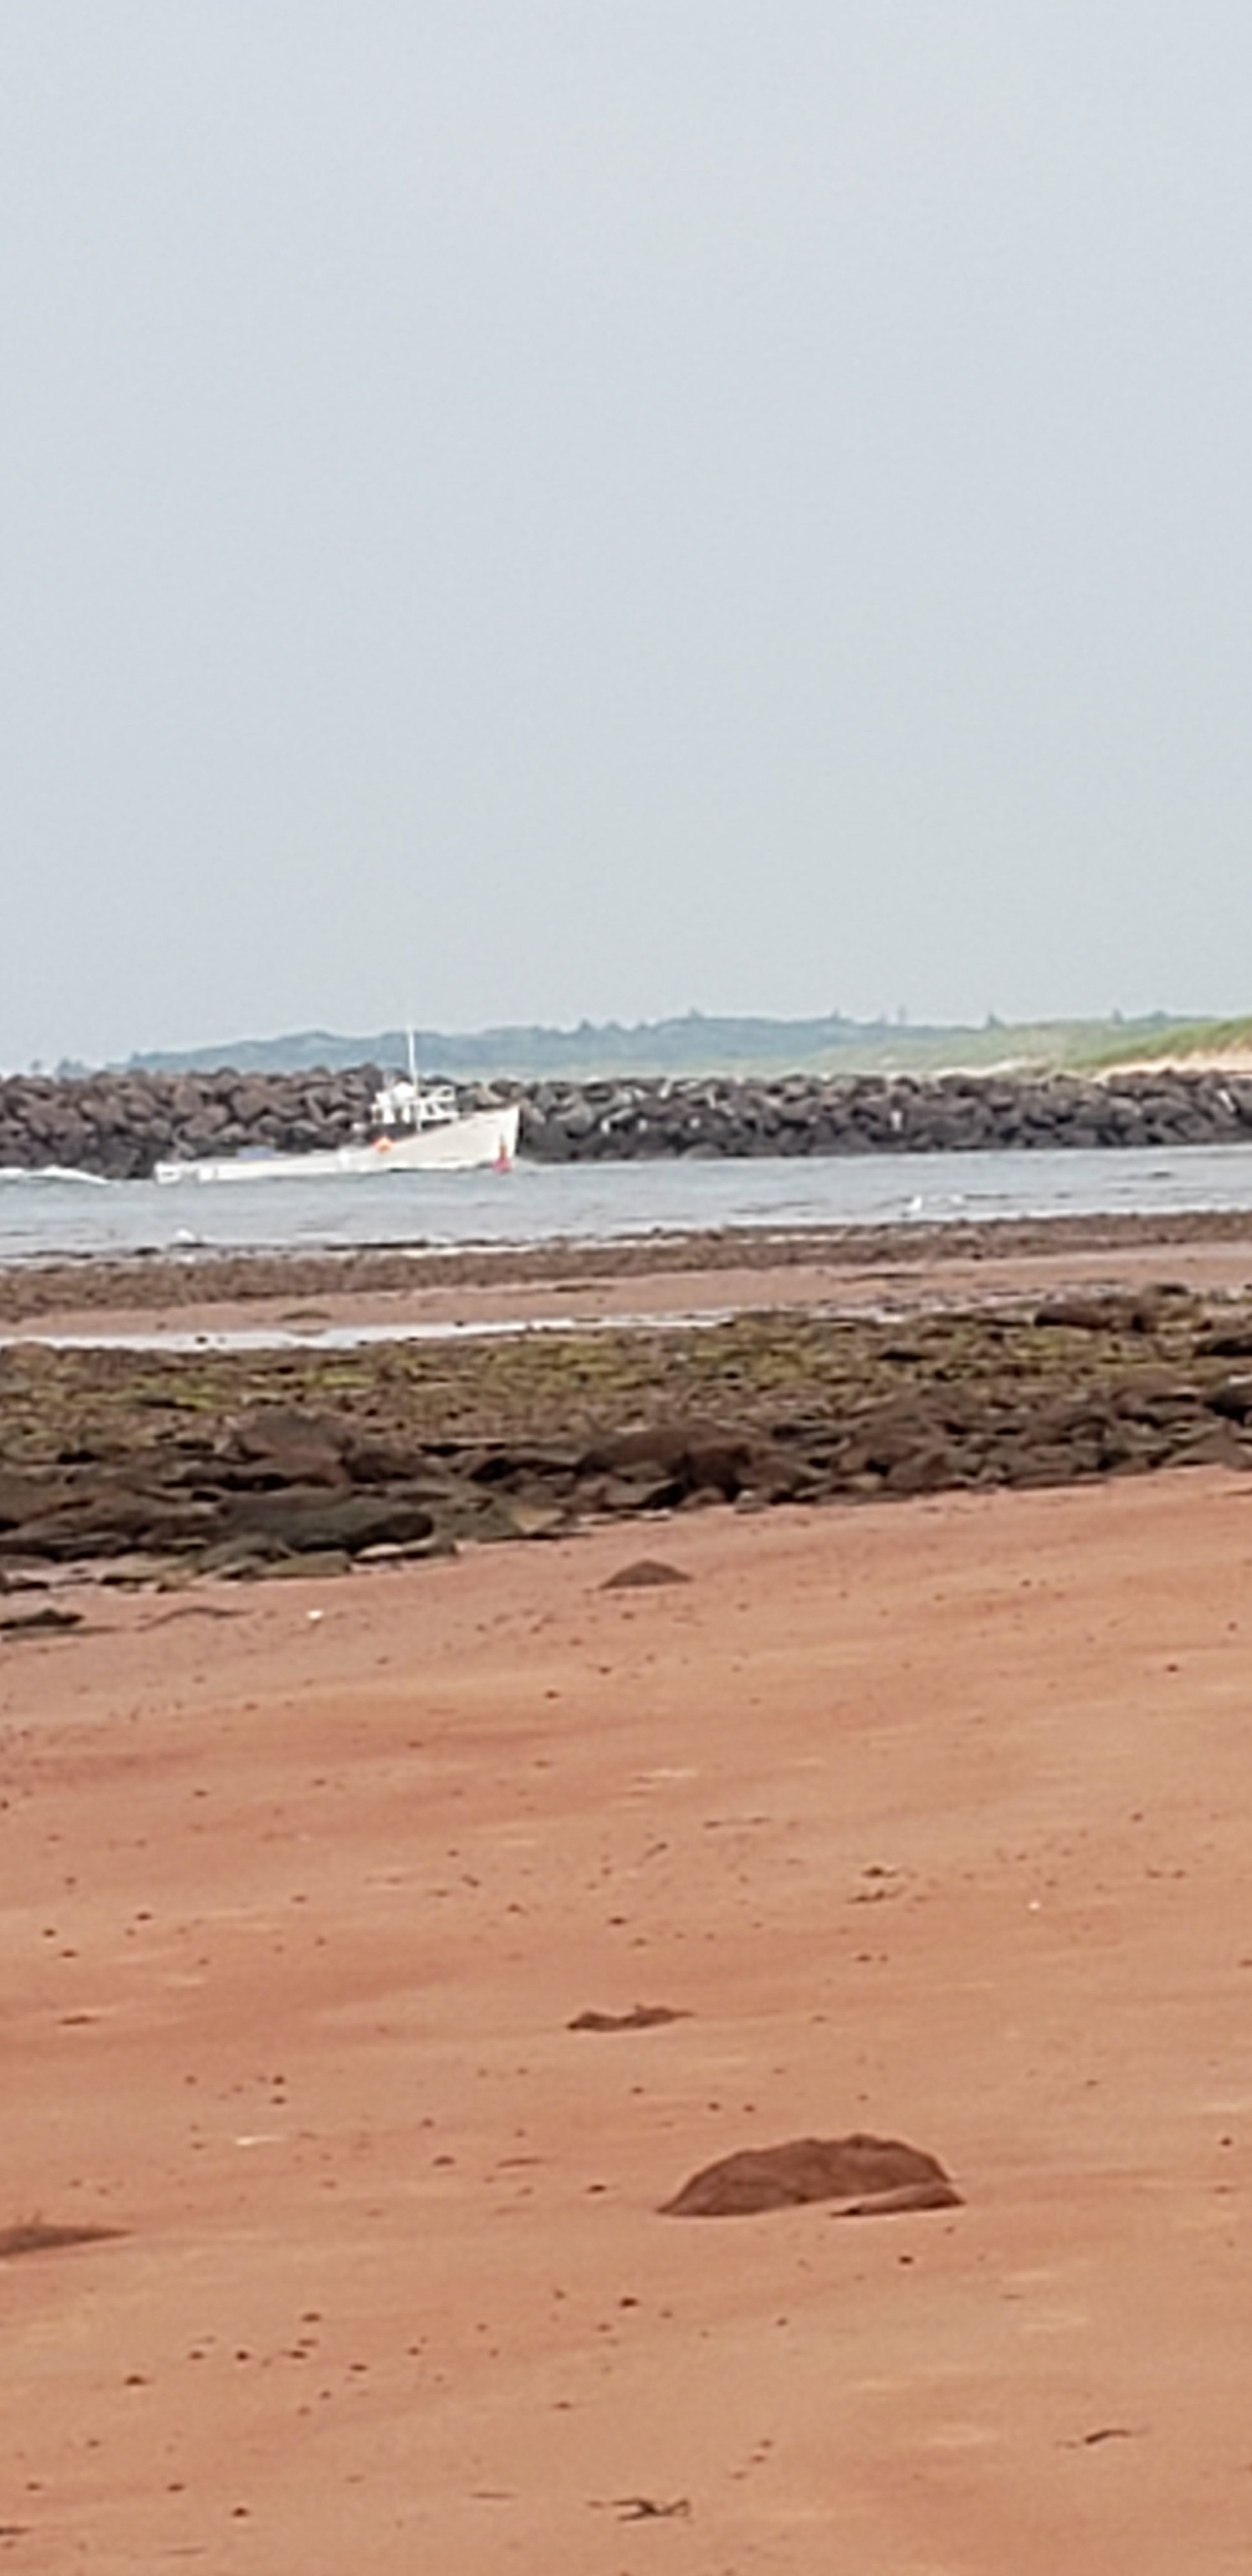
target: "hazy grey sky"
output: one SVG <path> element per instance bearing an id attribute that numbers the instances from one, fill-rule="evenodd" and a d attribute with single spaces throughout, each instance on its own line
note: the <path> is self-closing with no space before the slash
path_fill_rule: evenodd
<path id="1" fill-rule="evenodd" d="M 0 1063 L 315 1025 L 655 1016 L 674 1009 L 908 1009 L 918 1018 L 1252 1004 L 1252 13 L 1245 0 L 59 0 L 0 0 L 3 622 Z"/>

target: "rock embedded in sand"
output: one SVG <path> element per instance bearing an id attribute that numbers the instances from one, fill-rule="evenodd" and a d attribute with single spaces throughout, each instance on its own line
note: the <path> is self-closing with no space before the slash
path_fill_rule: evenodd
<path id="1" fill-rule="evenodd" d="M 802 2138 L 767 2148 L 740 2150 L 698 2171 L 661 2210 L 661 2214 L 688 2217 L 742 2216 L 833 2199 L 852 2203 L 846 2215 L 900 2212 L 961 2205 L 961 2197 L 937 2158 L 902 2141 L 855 2133 L 840 2139 Z"/>
<path id="2" fill-rule="evenodd" d="M 682 1570 L 663 1560 L 645 1557 L 630 1561 L 605 1580 L 600 1588 L 610 1590 L 649 1588 L 687 1584 L 693 1579 Z"/>
<path id="3" fill-rule="evenodd" d="M 0 1617 L 0 1634 L 6 1635 L 60 1633 L 71 1631 L 82 1626 L 84 1615 L 80 1610 L 49 1604 L 28 1612 L 10 1614 Z"/>
<path id="4" fill-rule="evenodd" d="M 636 2005 L 628 2012 L 615 2014 L 594 2009 L 583 2010 L 566 2025 L 571 2032 L 611 2033 L 647 2029 L 669 2025 L 690 2015 L 682 2009 L 659 2005 Z"/>
<path id="5" fill-rule="evenodd" d="M 83 2223 L 58 2224 L 35 2218 L 0 2229 L 0 2260 L 8 2260 L 31 2254 L 115 2240 L 125 2234 L 124 2230 L 103 2224 Z"/>

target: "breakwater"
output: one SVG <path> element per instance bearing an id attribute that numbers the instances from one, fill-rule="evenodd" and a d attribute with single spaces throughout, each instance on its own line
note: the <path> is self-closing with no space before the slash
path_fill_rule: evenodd
<path id="1" fill-rule="evenodd" d="M 1073 1075 L 793 1076 L 757 1080 L 728 1077 L 477 1084 L 459 1087 L 463 1106 L 520 1099 L 522 1154 L 546 1163 L 1077 1148 L 1169 1147 L 1252 1142 L 1252 1078 L 1157 1070 L 1090 1079 Z M 33 1170 L 59 1165 L 112 1179 L 145 1178 L 159 1160 L 269 1148 L 289 1152 L 325 1150 L 363 1131 L 381 1076 L 373 1066 L 332 1073 L 97 1073 L 72 1079 L 22 1074 L 0 1081 L 0 1167 Z"/>

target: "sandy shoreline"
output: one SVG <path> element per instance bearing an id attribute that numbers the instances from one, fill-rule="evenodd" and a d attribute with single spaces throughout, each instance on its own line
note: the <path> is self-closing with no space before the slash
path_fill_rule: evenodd
<path id="1" fill-rule="evenodd" d="M 1134 1292 L 1166 1277 L 1204 1296 L 1238 1295 L 1252 1286 L 1252 1240 L 1246 1245 L 1172 1247 L 1166 1263 L 1157 1247 L 924 1265 L 845 1268 L 836 1263 L 634 1274 L 542 1287 L 525 1284 L 332 1294 L 308 1300 L 257 1298 L 193 1302 L 162 1312 L 141 1306 L 62 1307 L 13 1323 L 0 1331 L 0 1340 L 185 1343 L 190 1339 L 266 1339 L 309 1346 L 363 1329 L 370 1334 L 420 1335 L 613 1323 L 677 1323 L 722 1319 L 747 1312 L 919 1313 L 1049 1297 L 1070 1287 L 1087 1291 Z"/>
<path id="2" fill-rule="evenodd" d="M 318 1256 L 261 1254 L 16 1265 L 0 1270 L 0 1340 L 266 1334 L 311 1342 L 356 1326 L 376 1331 L 439 1331 L 591 1321 L 676 1320 L 749 1311 L 912 1312 L 1053 1294 L 1065 1287 L 1134 1291 L 1166 1277 L 1202 1295 L 1239 1294 L 1252 1285 L 1252 1216 L 1218 1213 L 1174 1218 L 1053 1219 L 944 1227 L 847 1228 L 786 1233 L 763 1229 L 586 1246 L 564 1244 L 452 1253 L 351 1252 Z"/>
<path id="3" fill-rule="evenodd" d="M 116 2576 L 191 2557 L 219 2570 L 611 2576 L 892 2571 L 892 2576 L 1219 2573 L 1246 2550 L 1247 2442 L 1242 2377 L 1250 2102 L 1242 2070 L 1249 1973 L 1248 1499 L 1236 1480 L 1201 1474 L 1079 1491 L 927 1499 L 888 1510 L 683 1515 L 647 1536 L 691 1581 L 645 1594 L 601 1590 L 640 1541 L 630 1527 L 356 1580 L 125 1598 L 83 1593 L 95 1633 L 8 1646 L 0 1660 L 7 2046 L 5 2217 L 89 2218 L 127 2231 L 116 2241 L 5 2265 L 6 2527 L 15 2568 Z M 967 2197 L 960 2211 L 845 2226 L 819 2208 L 746 2222 L 667 2222 L 655 2207 L 695 2166 L 737 2145 L 859 2127 L 900 2134 L 942 2156 Z M 683 2008 L 673 2027 L 607 2039 L 570 2034 L 573 2014 L 642 2000 Z M 633 2498 L 686 2510 L 627 2520 Z"/>
<path id="4" fill-rule="evenodd" d="M 5 2465 L 0 2550 L 24 2576 L 145 2576 L 165 2563 L 318 2576 L 655 2576 L 1057 2576 L 1227 2576 L 1246 2556 L 1248 2452 L 1242 2374 L 1252 2122 L 1243 2055 L 1251 1983 L 1248 1483 L 1196 1459 L 1250 1460 L 1239 1361 L 1209 1348 L 1208 1309 L 1251 1332 L 1252 1229 L 847 1245 L 578 1263 L 314 1289 L 307 1274 L 164 1310 L 171 1334 L 285 1318 L 310 1351 L 190 1362 L 14 1347 L 3 1356 L 10 1453 L 0 1673 L 0 1954 L 8 2082 L 1 2222 L 116 2228 L 115 2238 L 3 2260 Z M 182 1463 L 177 1510 L 272 1511 L 246 1421 L 273 1403 L 309 1409 L 275 1437 L 278 1479 L 327 1477 L 319 1508 L 350 1511 L 319 1405 L 357 1436 L 450 1442 L 485 1512 L 457 1556 L 229 1583 L 172 1562 L 20 1554 L 32 1483 L 97 1529 Z M 700 1396 L 742 1436 L 791 1410 L 815 1457 L 833 1445 L 862 1500 L 659 1510 L 584 1475 L 561 1510 L 526 1517 L 524 1461 L 561 1481 L 586 1421 L 692 1408 Z M 657 2210 L 695 2169 L 736 2148 L 863 2129 L 940 2156 L 965 2206 L 847 2223 L 822 2206 L 743 2220 L 674 2221 Z M 337 1320 L 670 1319 L 722 1307 L 722 1335 L 596 1336 L 334 1359 L 313 1342 Z M 45 1273 L 5 1330 L 160 1331 L 162 1299 L 101 1268 L 75 1311 Z M 913 1472 L 936 1479 L 1100 1477 L 1047 1490 L 915 1491 Z M 603 2035 L 568 2025 L 644 2003 L 672 2007 L 670 2025 Z M 606 1591 L 643 1555 L 685 1580 Z M 1067 1290 L 1078 1300 L 1071 1327 L 1014 1312 Z M 862 1425 L 872 1473 L 838 1450 Z"/>

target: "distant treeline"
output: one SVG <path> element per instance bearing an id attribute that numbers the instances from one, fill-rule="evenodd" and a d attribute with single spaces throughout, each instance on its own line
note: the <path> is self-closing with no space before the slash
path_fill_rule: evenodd
<path id="1" fill-rule="evenodd" d="M 1002 1063 L 1078 1063 L 1110 1048 L 1160 1040 L 1176 1023 L 1164 1012 L 1136 1020 L 1065 1021 L 1013 1026 L 990 1018 L 978 1027 L 927 1025 L 890 1021 L 858 1022 L 837 1013 L 801 1020 L 703 1015 L 694 1011 L 684 1016 L 629 1026 L 583 1022 L 569 1030 L 531 1025 L 451 1033 L 421 1029 L 416 1036 L 421 1071 L 462 1080 L 561 1077 L 582 1081 L 626 1075 L 691 1075 L 804 1071 L 923 1071 L 955 1065 L 972 1067 Z M 404 1066 L 408 1041 L 402 1029 L 350 1036 L 315 1030 L 178 1051 L 153 1051 L 132 1055 L 126 1070 L 173 1073 L 231 1068 L 243 1073 L 337 1071 L 360 1065 Z M 70 1075 L 86 1068 L 67 1065 L 58 1069 Z"/>

